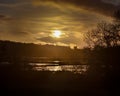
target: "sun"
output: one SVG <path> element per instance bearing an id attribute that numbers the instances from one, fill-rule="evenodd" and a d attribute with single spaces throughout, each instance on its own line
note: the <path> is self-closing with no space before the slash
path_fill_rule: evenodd
<path id="1" fill-rule="evenodd" d="M 59 38 L 61 37 L 62 33 L 60 30 L 54 30 L 52 34 L 52 37 Z"/>

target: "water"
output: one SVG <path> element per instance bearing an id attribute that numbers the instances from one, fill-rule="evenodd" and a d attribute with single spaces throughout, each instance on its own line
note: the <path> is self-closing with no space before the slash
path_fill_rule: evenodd
<path id="1" fill-rule="evenodd" d="M 13 64 L 9 62 L 1 62 L 0 66 L 1 65 L 2 67 L 3 65 L 6 66 L 11 66 L 9 65 L 13 66 L 10 68 L 14 67 L 19 69 L 25 70 L 28 71 L 26 70 L 35 71 L 41 71 L 41 72 L 45 71 L 49 72 L 47 71 L 54 72 L 70 72 L 75 73 L 82 74 L 86 73 L 89 67 L 89 65 L 85 64 L 87 65 L 83 64 L 85 65 L 73 62 L 68 62 L 54 61 L 48 61 L 46 62 L 32 63 L 25 63 L 24 65 L 24 62 L 19 64 L 20 63 Z"/>
<path id="2" fill-rule="evenodd" d="M 65 64 L 62 65 L 60 64 L 59 63 L 57 60 L 56 62 L 50 63 L 29 63 L 28 65 L 30 66 L 29 69 L 26 70 L 40 71 L 45 71 L 58 72 L 58 71 L 63 72 L 70 72 L 82 74 L 86 72 L 88 70 L 89 66 L 87 65 L 74 65 L 76 64 L 72 65 L 67 64 L 69 65 Z"/>

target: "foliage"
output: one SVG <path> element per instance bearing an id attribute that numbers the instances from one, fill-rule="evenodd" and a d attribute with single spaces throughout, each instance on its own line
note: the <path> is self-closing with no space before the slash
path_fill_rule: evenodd
<path id="1" fill-rule="evenodd" d="M 120 18 L 119 19 L 120 15 L 120 11 L 117 12 L 116 11 L 114 17 L 115 19 L 116 20 L 111 23 L 104 22 L 98 23 L 98 24 L 95 29 L 92 29 L 91 32 L 90 30 L 86 36 L 86 40 L 90 48 L 91 47 L 101 46 L 104 47 L 102 46 L 106 47 L 110 47 L 119 46 L 120 40 L 120 20 L 119 22 Z"/>

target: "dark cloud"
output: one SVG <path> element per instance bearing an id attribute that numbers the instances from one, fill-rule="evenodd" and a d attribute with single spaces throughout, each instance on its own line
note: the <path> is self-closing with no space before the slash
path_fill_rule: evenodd
<path id="1" fill-rule="evenodd" d="M 12 18 L 8 16 L 0 14 L 0 20 L 4 20 L 4 21 L 8 20 L 12 20 Z"/>
<path id="2" fill-rule="evenodd" d="M 19 0 L 0 0 L 0 3 L 3 4 L 11 4 L 16 3 L 21 1 Z"/>
<path id="3" fill-rule="evenodd" d="M 101 0 L 104 2 L 116 5 L 117 6 L 119 6 L 120 4 L 120 0 Z"/>
<path id="4" fill-rule="evenodd" d="M 63 8 L 66 6 L 71 6 L 75 8 L 82 8 L 86 10 L 88 10 L 99 13 L 107 15 L 109 15 L 113 14 L 114 11 L 120 8 L 119 6 L 115 6 L 120 4 L 120 1 L 118 0 L 1 0 L 0 3 L 0 5 L 7 6 L 9 6 L 10 5 L 15 7 L 26 4 L 30 5 L 30 2 L 33 3 L 34 6 L 40 6 L 38 5 L 42 6 L 46 4 L 49 5 L 49 8 L 51 3 L 51 6 L 55 6 L 60 8 L 64 10 Z"/>
<path id="5" fill-rule="evenodd" d="M 30 34 L 30 32 L 24 31 L 18 31 L 14 32 L 9 32 L 12 34 L 18 36 L 29 36 Z"/>
<path id="6" fill-rule="evenodd" d="M 113 0 L 107 1 L 109 0 L 32 0 L 38 2 L 38 1 L 41 2 L 54 2 L 56 4 L 61 5 L 62 8 L 64 4 L 65 6 L 67 3 L 70 7 L 70 5 L 77 8 L 82 8 L 86 10 L 90 10 L 94 12 L 101 13 L 102 14 L 109 15 L 113 14 L 114 11 L 120 8 L 113 3 L 107 3 L 104 1 L 111 2 L 109 1 L 113 2 Z M 115 2 L 116 4 L 120 1 L 116 0 L 114 0 L 117 2 Z M 109 10 L 111 11 L 108 11 Z"/>
<path id="7" fill-rule="evenodd" d="M 0 15 L 1 20 L 2 19 L 6 17 L 5 15 Z"/>
<path id="8" fill-rule="evenodd" d="M 45 37 L 41 38 L 37 38 L 37 40 L 39 40 L 43 42 L 50 43 L 54 43 L 58 42 L 58 40 L 51 37 Z"/>
<path id="9" fill-rule="evenodd" d="M 37 38 L 37 40 L 48 43 L 58 43 L 59 42 L 65 44 L 76 44 L 77 42 L 78 41 L 74 38 L 76 37 L 72 37 L 68 36 L 70 37 L 60 38 L 55 38 L 48 36 L 49 37 Z"/>
<path id="10" fill-rule="evenodd" d="M 10 8 L 9 11 L 11 8 L 15 8 L 19 7 L 20 9 L 21 6 L 31 4 L 31 0 L 0 0 L 0 8 L 4 7 L 6 10 L 6 8 Z"/>

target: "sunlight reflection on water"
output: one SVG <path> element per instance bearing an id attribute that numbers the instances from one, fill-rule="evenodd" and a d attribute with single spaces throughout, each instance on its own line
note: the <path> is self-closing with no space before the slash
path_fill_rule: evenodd
<path id="1" fill-rule="evenodd" d="M 33 67 L 32 68 L 31 70 L 36 71 L 46 71 L 59 72 L 57 71 L 62 72 L 70 72 L 77 73 L 81 74 L 86 72 L 88 70 L 89 66 L 87 65 L 62 65 L 56 64 L 52 63 L 54 64 L 50 63 L 30 63 L 28 64 Z"/>

